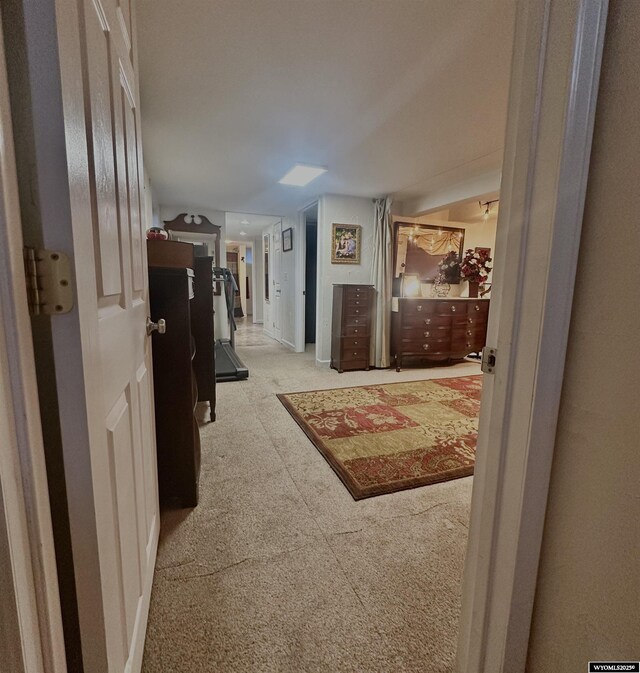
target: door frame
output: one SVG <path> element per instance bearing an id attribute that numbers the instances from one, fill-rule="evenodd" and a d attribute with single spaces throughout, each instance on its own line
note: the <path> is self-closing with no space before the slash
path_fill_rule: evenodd
<path id="1" fill-rule="evenodd" d="M 314 207 L 318 208 L 318 201 L 317 199 L 305 205 L 305 206 L 298 211 L 297 224 L 298 232 L 295 247 L 295 254 L 299 262 L 296 266 L 295 293 L 295 299 L 296 331 L 295 352 L 305 352 L 306 343 L 305 340 L 306 318 L 306 256 L 307 238 L 306 225 L 307 211 Z"/>
<path id="2" fill-rule="evenodd" d="M 551 0 L 519 3 L 511 87 L 492 306 L 487 343 L 498 346 L 498 361 L 494 376 L 485 377 L 466 569 L 457 666 L 462 673 L 524 671 L 531 620 L 571 310 L 608 0 L 580 0 L 574 6 L 552 7 Z M 17 415 L 15 404 L 29 399 L 35 379 L 24 338 L 26 295 L 18 280 L 22 254 L 14 234 L 8 250 L 11 266 L 0 265 L 9 276 L 1 306 L 7 349 L 19 349 L 1 372 L 10 378 L 14 408 L 8 407 L 15 423 L 22 418 L 24 435 L 14 431 L 31 464 L 21 474 L 31 482 L 23 498 L 37 505 L 39 541 L 47 538 L 42 456 L 34 414 Z M 57 617 L 50 555 L 53 539 L 40 555 L 40 569 L 49 573 L 44 584 L 50 594 L 36 597 L 30 579 L 21 582 L 33 627 L 42 629 L 43 621 L 32 621 L 39 609 L 49 625 L 34 644 L 34 651 L 50 635 L 49 649 L 56 664 L 49 670 L 62 672 L 61 623 Z M 55 105 L 40 107 L 41 114 L 48 114 L 52 133 L 60 132 L 60 110 Z M 58 226 L 56 235 L 63 249 L 73 249 L 69 227 Z M 92 430 L 85 426 L 68 429 L 71 448 Z M 25 515 L 17 513 L 10 521 L 23 521 L 22 542 L 33 560 L 33 540 L 24 536 Z M 65 402 L 72 405 L 84 394 L 84 381 L 79 371 L 78 386 Z M 78 312 L 56 319 L 68 321 L 70 332 L 77 332 Z M 75 351 L 78 342 L 56 343 L 62 354 Z M 82 211 L 81 195 L 71 195 L 71 208 Z M 82 97 L 69 106 L 82 118 Z M 71 210 L 69 202 L 60 210 L 52 209 L 58 218 Z M 76 465 L 79 478 L 86 477 L 87 465 Z M 59 31 L 70 21 L 75 17 L 59 17 Z M 558 71 L 568 66 L 568 78 L 558 78 Z M 79 523 L 86 519 L 86 512 L 75 510 Z M 95 560 L 83 558 L 85 573 Z M 58 180 L 68 183 L 65 170 Z M 10 233 L 4 222 L 0 234 Z M 572 47 L 566 52 L 567 35 Z M 77 278 L 78 292 L 84 280 Z M 75 55 L 63 54 L 67 62 Z M 17 479 L 15 493 L 21 489 Z"/>
<path id="3" fill-rule="evenodd" d="M 458 673 L 520 673 L 525 670 L 567 347 L 606 22 L 608 0 L 577 0 L 571 3 L 555 3 L 551 0 L 519 0 L 517 10 L 492 296 L 487 345 L 497 347 L 497 363 L 493 375 L 485 375 L 479 431 L 456 666 Z"/>
<path id="4" fill-rule="evenodd" d="M 13 587 L 15 606 L 14 617 L 5 623 L 20 651 L 0 654 L 5 663 L 20 661 L 25 673 L 64 673 L 67 669 L 52 524 L 44 452 L 30 319 L 27 304 L 27 292 L 24 272 L 22 228 L 2 24 L 0 15 L 0 497 L 0 514 L 9 552 L 0 556 L 0 573 Z"/>

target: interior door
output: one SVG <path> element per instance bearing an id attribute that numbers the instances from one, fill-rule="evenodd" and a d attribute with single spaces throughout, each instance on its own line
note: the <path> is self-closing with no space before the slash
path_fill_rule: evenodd
<path id="1" fill-rule="evenodd" d="M 56 400 L 62 448 L 82 662 L 85 673 L 136 673 L 141 665 L 159 528 L 150 336 L 145 333 L 149 311 L 145 237 L 149 211 L 144 194 L 135 30 L 131 0 L 60 0 L 37 4 L 22 0 L 28 58 L 30 96 L 19 99 L 29 108 L 23 118 L 33 124 L 37 180 L 27 181 L 30 201 L 38 202 L 43 246 L 67 253 L 73 263 L 75 308 L 67 315 L 52 315 L 50 322 Z"/>
<path id="2" fill-rule="evenodd" d="M 150 344 L 144 325 L 149 314 L 145 235 L 147 217 L 142 197 L 143 182 L 137 78 L 131 0 L 84 0 L 79 22 L 92 220 L 94 240 L 93 256 L 85 261 L 95 266 L 97 335 L 99 346 L 99 368 L 95 373 L 101 383 L 90 401 L 102 415 L 103 444 L 91 448 L 95 458 L 94 497 L 102 579 L 105 640 L 110 672 L 136 670 L 140 666 L 159 527 Z"/>
<path id="3" fill-rule="evenodd" d="M 273 229 L 272 276 L 273 298 L 273 333 L 275 338 L 280 342 L 282 338 L 282 326 L 281 322 L 282 308 L 281 298 L 282 294 L 281 283 L 281 253 L 282 222 L 280 221 L 274 225 Z"/>

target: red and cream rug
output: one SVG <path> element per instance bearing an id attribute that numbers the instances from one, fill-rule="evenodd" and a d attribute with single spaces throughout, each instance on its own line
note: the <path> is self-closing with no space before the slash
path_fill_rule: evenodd
<path id="1" fill-rule="evenodd" d="M 368 497 L 467 476 L 473 474 L 482 381 L 482 375 L 283 394 L 278 398 L 332 467 L 356 500 Z"/>

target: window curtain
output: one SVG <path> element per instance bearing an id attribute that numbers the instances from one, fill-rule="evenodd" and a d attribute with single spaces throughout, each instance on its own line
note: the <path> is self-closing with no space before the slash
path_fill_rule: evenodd
<path id="1" fill-rule="evenodd" d="M 388 197 L 374 201 L 375 219 L 372 278 L 372 283 L 376 290 L 374 336 L 371 360 L 372 367 L 387 368 L 390 364 L 390 332 L 393 264 L 392 256 L 393 248 L 393 231 L 390 211 L 392 200 Z"/>

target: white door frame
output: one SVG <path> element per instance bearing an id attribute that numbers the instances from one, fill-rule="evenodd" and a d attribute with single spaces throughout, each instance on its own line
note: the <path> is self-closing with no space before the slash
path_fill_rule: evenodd
<path id="1" fill-rule="evenodd" d="M 296 296 L 294 306 L 296 318 L 295 322 L 296 326 L 296 331 L 295 352 L 304 352 L 306 344 L 305 342 L 306 326 L 306 249 L 307 242 L 306 229 L 306 212 L 314 206 L 318 207 L 318 200 L 314 200 L 306 205 L 298 211 L 297 226 L 298 230 L 297 237 L 297 242 L 294 243 L 295 254 L 298 261 L 295 267 L 296 272 L 295 287 Z"/>
<path id="2" fill-rule="evenodd" d="M 522 673 L 525 669 L 568 337 L 608 4 L 608 0 L 578 0 L 560 3 L 549 0 L 519 0 L 517 14 L 491 310 L 487 345 L 497 347 L 496 374 L 485 376 L 479 432 L 457 658 L 459 673 Z"/>
<path id="3" fill-rule="evenodd" d="M 20 665 L 25 673 L 65 673 L 66 663 L 54 545 L 39 407 L 33 348 L 24 271 L 22 233 L 3 36 L 0 16 L 0 500 L 0 513 L 8 544 L 8 554 L 0 554 L 0 571 L 5 581 L 13 584 L 16 621 L 12 624 L 3 624 L 13 632 L 15 650 L 10 653 L 0 651 L 0 661 L 5 665 Z M 0 617 L 7 617 L 3 609 Z"/>

